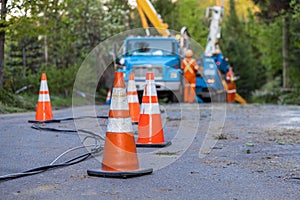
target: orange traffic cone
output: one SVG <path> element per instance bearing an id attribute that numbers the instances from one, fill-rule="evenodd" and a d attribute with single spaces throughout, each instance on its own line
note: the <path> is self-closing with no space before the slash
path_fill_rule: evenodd
<path id="1" fill-rule="evenodd" d="M 111 177 L 117 177 L 124 178 L 144 175 L 152 173 L 153 169 L 145 169 L 143 170 L 139 169 L 139 165 L 138 160 L 134 138 L 132 125 L 130 117 L 125 85 L 122 72 L 115 72 L 114 88 L 112 94 L 112 99 L 110 107 L 108 122 L 102 162 L 102 170 L 87 170 L 88 175 L 94 176 Z"/>
<path id="2" fill-rule="evenodd" d="M 109 89 L 108 92 L 106 100 L 106 104 L 109 105 L 111 102 L 111 89 Z"/>
<path id="3" fill-rule="evenodd" d="M 36 121 L 53 120 L 52 109 L 50 98 L 47 82 L 46 75 L 47 74 L 43 73 L 41 78 L 41 82 L 39 94 L 37 106 L 36 111 Z"/>
<path id="4" fill-rule="evenodd" d="M 131 71 L 130 76 L 128 83 L 127 94 L 129 107 L 130 115 L 133 124 L 134 123 L 138 123 L 139 119 L 140 111 L 140 106 L 138 98 L 138 96 L 134 79 L 134 73 L 132 72 Z"/>
<path id="5" fill-rule="evenodd" d="M 164 142 L 164 135 L 161 118 L 160 111 L 155 83 L 154 78 L 154 72 L 147 72 L 146 77 L 146 86 L 145 86 L 142 100 L 140 116 L 138 126 L 138 137 L 136 145 L 138 147 L 163 147 L 167 146 L 171 144 L 171 142 Z"/>

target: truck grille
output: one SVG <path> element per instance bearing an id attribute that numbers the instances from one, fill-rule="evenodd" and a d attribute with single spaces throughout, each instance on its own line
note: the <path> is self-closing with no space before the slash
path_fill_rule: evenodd
<path id="1" fill-rule="evenodd" d="M 150 66 L 152 67 L 146 66 L 134 66 L 133 69 L 134 75 L 136 79 L 145 79 L 146 75 L 146 74 L 148 71 L 152 71 L 154 74 L 155 80 L 161 80 L 163 76 L 163 68 L 160 66 Z"/>

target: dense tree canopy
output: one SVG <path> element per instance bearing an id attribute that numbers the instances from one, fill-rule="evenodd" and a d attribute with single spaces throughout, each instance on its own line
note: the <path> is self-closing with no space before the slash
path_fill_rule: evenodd
<path id="1" fill-rule="evenodd" d="M 42 71 L 46 71 L 49 77 L 55 77 L 55 81 L 51 81 L 52 93 L 59 95 L 70 96 L 74 80 L 78 68 L 84 59 L 93 48 L 102 41 L 111 36 L 126 30 L 141 27 L 141 23 L 135 8 L 129 5 L 127 0 L 108 0 L 104 1 L 94 0 L 40 0 L 32 1 L 14 0 L 10 1 L 1 0 L 0 43 L 0 86 L 13 93 L 24 86 L 30 86 L 28 92 L 35 92 L 39 84 L 38 80 Z M 221 47 L 223 52 L 229 59 L 240 79 L 238 83 L 238 90 L 247 97 L 258 95 L 257 91 L 266 90 L 273 92 L 283 87 L 296 91 L 300 86 L 300 66 L 298 60 L 300 56 L 300 4 L 299 0 L 251 0 L 254 4 L 258 6 L 259 10 L 254 10 L 250 7 L 248 11 L 242 10 L 234 0 L 230 0 L 230 8 L 226 7 L 222 30 Z M 205 47 L 208 31 L 208 22 L 205 18 L 205 10 L 207 6 L 213 6 L 216 1 L 179 0 L 175 1 L 169 0 L 164 1 L 150 0 L 165 22 L 169 24 L 170 29 L 178 31 L 184 26 L 188 27 L 191 37 Z"/>

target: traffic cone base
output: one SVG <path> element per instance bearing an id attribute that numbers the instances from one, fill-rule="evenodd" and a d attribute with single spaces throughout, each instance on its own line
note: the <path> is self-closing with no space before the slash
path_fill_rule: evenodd
<path id="1" fill-rule="evenodd" d="M 136 143 L 136 147 L 141 147 L 156 148 L 161 148 L 169 146 L 172 144 L 171 141 L 166 141 L 168 142 L 160 143 L 153 144 L 151 143 L 148 144 L 144 143 Z"/>
<path id="2" fill-rule="evenodd" d="M 133 132 L 132 124 L 129 112 L 129 108 L 128 103 L 125 85 L 123 77 L 123 73 L 117 71 L 115 74 L 114 86 L 113 88 L 108 121 L 105 141 L 102 162 L 102 168 L 98 170 L 87 170 L 88 175 L 95 176 L 108 177 L 123 178 L 139 176 L 148 174 L 152 173 L 153 169 L 139 169 L 139 166 L 134 137 Z"/>
<path id="3" fill-rule="evenodd" d="M 134 177 L 151 174 L 153 171 L 152 167 L 151 169 L 143 169 L 130 171 L 118 172 L 113 172 L 101 170 L 89 170 L 87 171 L 88 175 L 93 176 L 103 177 L 114 178 L 129 178 Z"/>

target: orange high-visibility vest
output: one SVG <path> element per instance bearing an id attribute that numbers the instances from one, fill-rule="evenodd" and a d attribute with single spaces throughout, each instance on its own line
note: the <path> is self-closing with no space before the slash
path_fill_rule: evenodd
<path id="1" fill-rule="evenodd" d="M 229 71 L 228 71 L 226 75 L 227 85 L 228 86 L 227 91 L 227 102 L 234 102 L 236 90 L 236 85 L 234 81 L 234 73 Z"/>
<path id="2" fill-rule="evenodd" d="M 181 67 L 184 72 L 184 76 L 186 80 L 192 84 L 195 84 L 196 82 L 196 73 L 199 68 L 195 59 L 191 58 L 186 58 L 182 60 L 182 65 Z"/>
<path id="3" fill-rule="evenodd" d="M 226 78 L 227 82 L 234 82 L 234 73 L 230 71 L 229 70 L 226 74 Z"/>

